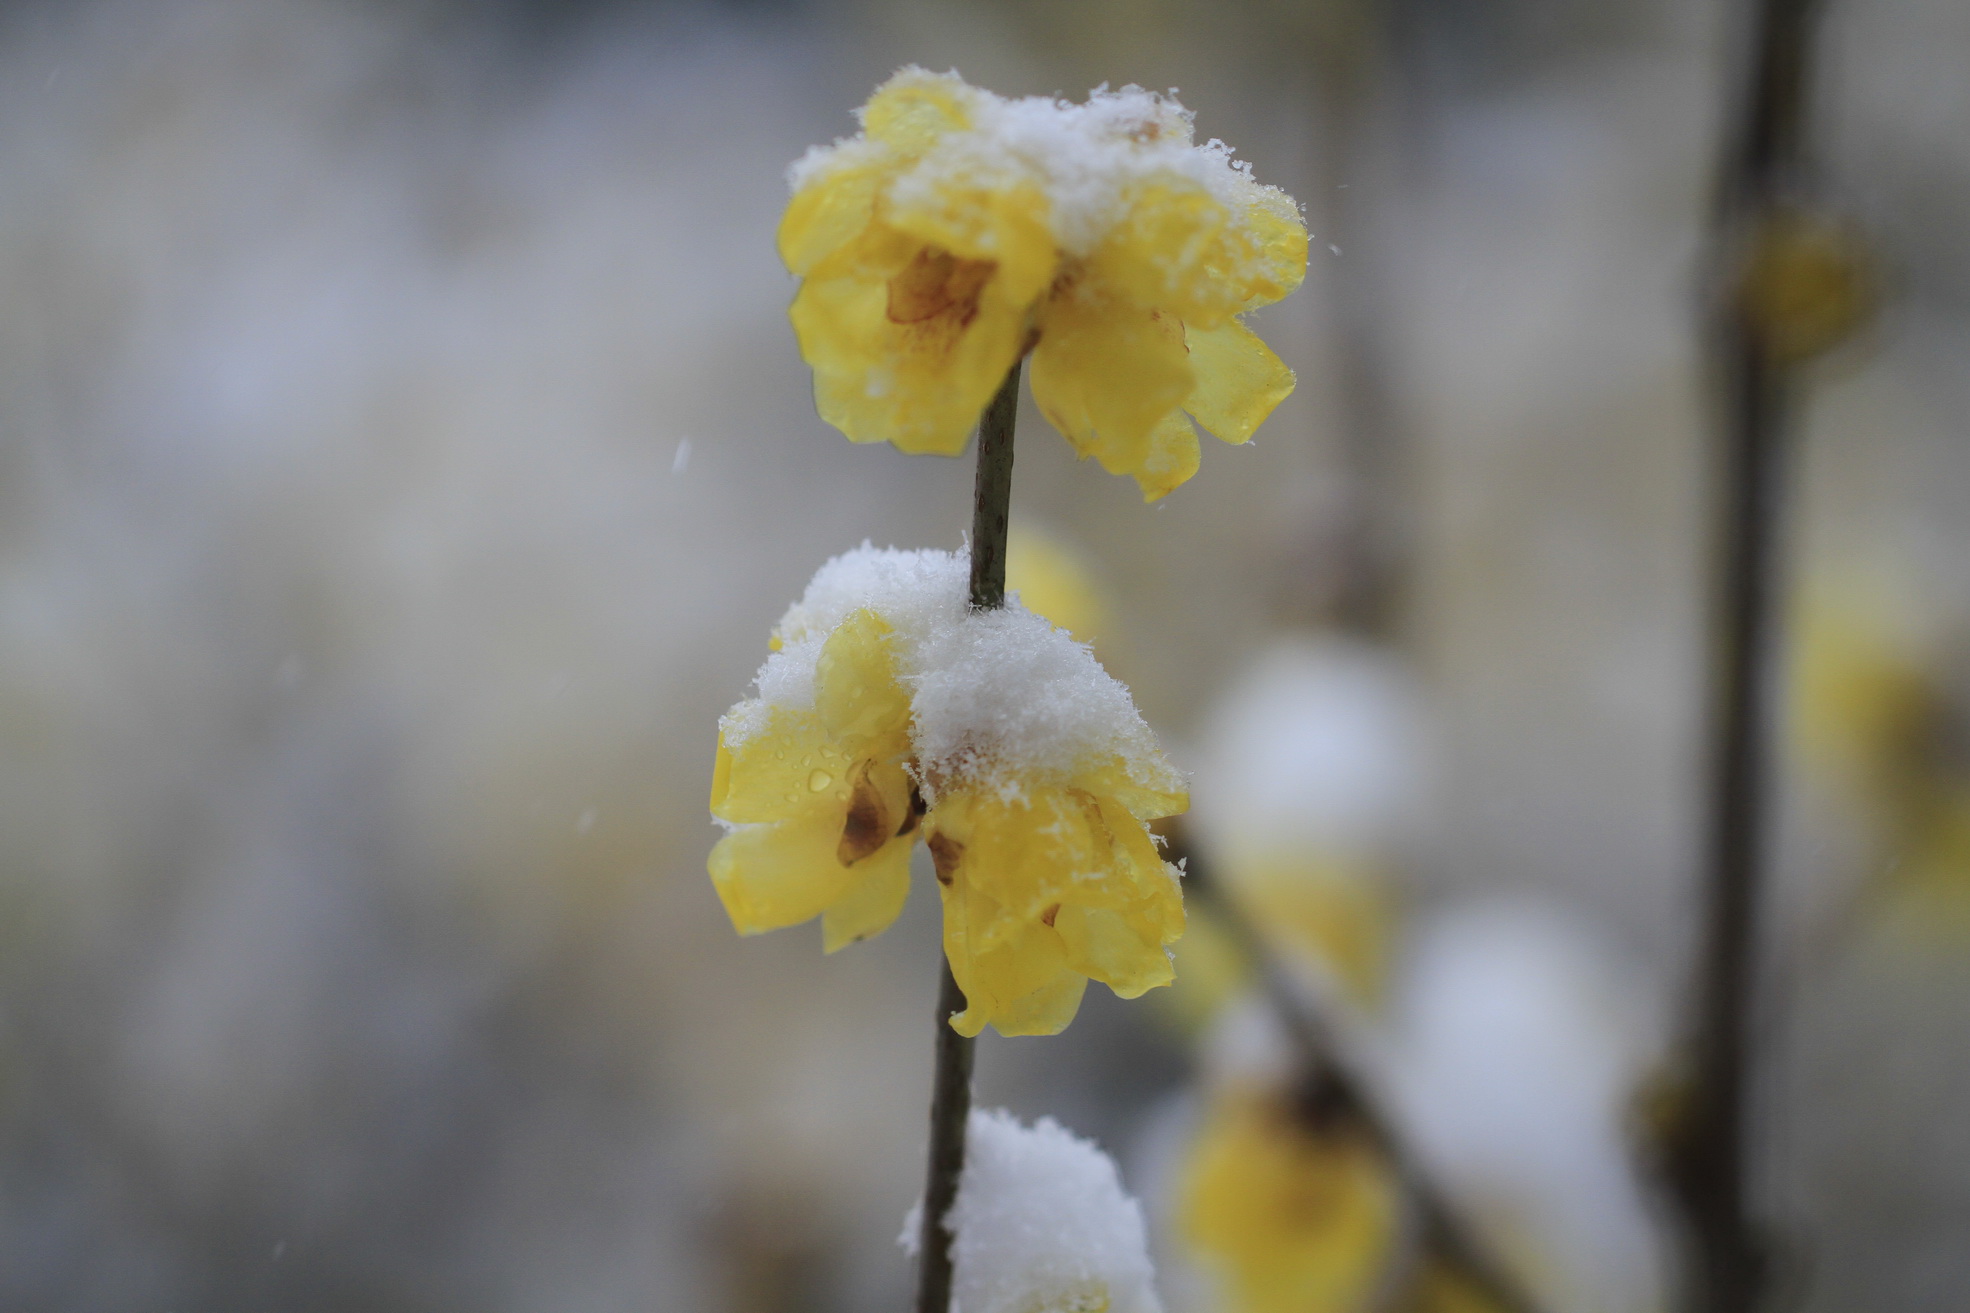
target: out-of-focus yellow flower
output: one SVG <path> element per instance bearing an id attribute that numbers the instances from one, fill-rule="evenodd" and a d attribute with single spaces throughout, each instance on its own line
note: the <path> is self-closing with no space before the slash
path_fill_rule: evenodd
<path id="1" fill-rule="evenodd" d="M 1395 1313 L 1508 1313 L 1495 1297 L 1480 1288 L 1467 1277 L 1435 1258 L 1426 1258 L 1408 1289 L 1394 1306 Z"/>
<path id="2" fill-rule="evenodd" d="M 1298 1313 L 1360 1309 L 1378 1277 L 1397 1224 L 1397 1188 L 1386 1166 L 1356 1130 L 1344 1124 L 1321 1128 L 1280 1100 L 1234 1091 L 1215 1100 L 1190 1155 L 1180 1185 L 1178 1224 L 1182 1237 L 1216 1281 L 1227 1313 Z"/>
<path id="3" fill-rule="evenodd" d="M 1766 218 L 1756 229 L 1743 260 L 1737 291 L 1739 308 L 1769 356 L 1782 363 L 1795 364 L 1826 352 L 1851 336 L 1874 315 L 1879 297 L 1870 254 L 1862 237 L 1851 225 L 1808 211 L 1787 208 Z"/>
<path id="4" fill-rule="evenodd" d="M 1393 919 L 1386 879 L 1347 860 L 1310 851 L 1282 852 L 1237 858 L 1226 865 L 1226 883 L 1256 925 L 1289 957 L 1302 957 L 1342 985 L 1356 1004 L 1371 1005 L 1379 999 Z"/>
<path id="5" fill-rule="evenodd" d="M 1006 562 L 1006 584 L 1008 592 L 1017 594 L 1022 605 L 1066 631 L 1078 642 L 1094 645 L 1107 627 L 1107 608 L 1091 577 L 1086 563 L 1076 551 L 1051 534 L 1025 524 L 1013 524 L 1009 535 Z"/>
<path id="6" fill-rule="evenodd" d="M 1970 763 L 1962 756 L 1960 727 L 1970 716 L 1934 657 L 1925 660 L 1916 643 L 1898 629 L 1872 592 L 1851 586 L 1848 597 L 1809 594 L 1798 623 L 1798 654 L 1793 678 L 1791 724 L 1808 760 L 1836 775 L 1862 798 L 1880 827 L 1879 841 L 1890 857 L 1882 866 L 1884 887 L 1907 904 L 1896 921 L 1918 938 L 1957 942 L 1970 927 Z"/>
<path id="7" fill-rule="evenodd" d="M 1123 772 L 1109 768 L 1070 785 L 1038 784 L 1031 789 L 965 788 L 943 794 L 925 821 L 945 911 L 945 950 L 968 1007 L 951 1022 L 961 1034 L 976 1035 L 989 1023 L 1005 1035 L 1058 1033 L 1073 1019 L 1088 979 L 1101 981 L 1127 999 L 1174 979 L 1168 948 L 1183 932 L 1184 918 L 1179 880 L 1157 852 L 1143 821 L 1179 812 L 1188 804 L 1182 792 L 1155 792 L 1132 785 Z"/>
<path id="8" fill-rule="evenodd" d="M 1069 634 L 1015 603 L 987 613 L 967 608 L 968 564 L 956 554 L 885 552 L 867 546 L 829 562 L 782 621 L 755 697 L 739 703 L 723 719 L 710 807 L 731 831 L 712 851 L 709 871 L 738 931 L 756 934 L 822 916 L 827 949 L 878 933 L 895 919 L 907 896 L 911 848 L 920 834 L 929 840 L 944 906 L 946 953 L 969 1006 L 951 1024 L 968 1036 L 991 1024 L 1004 1035 L 1057 1033 L 1072 1020 L 1089 978 L 1129 998 L 1173 979 L 1169 951 L 1185 924 L 1177 871 L 1162 860 L 1144 822 L 1183 811 L 1188 793 L 1122 687 Z"/>
<path id="9" fill-rule="evenodd" d="M 1327 859 L 1315 852 L 1279 850 L 1262 857 L 1245 852 L 1211 868 L 1249 921 L 1284 961 L 1299 964 L 1342 987 L 1353 1003 L 1370 1008 L 1381 1000 L 1394 909 L 1385 882 L 1339 858 Z M 1192 921 L 1176 953 L 1181 980 L 1161 1001 L 1164 1014 L 1185 1030 L 1199 1030 L 1244 990 L 1252 974 L 1244 951 L 1207 915 Z"/>
<path id="10" fill-rule="evenodd" d="M 862 134 L 811 153 L 791 171 L 794 194 L 778 233 L 782 258 L 803 281 L 790 313 L 823 418 L 857 442 L 890 441 L 903 451 L 957 454 L 1007 371 L 1029 350 L 1034 400 L 1080 454 L 1137 480 L 1148 501 L 1165 495 L 1196 472 L 1200 453 L 1191 418 L 1225 441 L 1242 444 L 1294 385 L 1293 374 L 1238 316 L 1288 295 L 1305 277 L 1308 237 L 1295 203 L 1284 192 L 1257 184 L 1220 143 L 1193 145 L 1190 117 L 1176 101 L 1131 87 L 1096 91 L 1083 106 L 1042 98 L 1007 100 L 947 75 L 907 67 L 879 88 L 860 112 Z"/>
<path id="11" fill-rule="evenodd" d="M 910 853 L 918 818 L 905 765 L 910 755 L 910 704 L 889 651 L 890 627 L 871 610 L 853 614 L 828 637 L 816 666 L 813 710 L 770 709 L 768 724 L 733 751 L 720 737 L 711 798 L 712 814 L 738 826 L 715 846 L 709 864 L 714 885 L 739 932 L 750 935 L 822 917 L 826 952 L 882 931 L 898 916 L 908 893 Z"/>
<path id="12" fill-rule="evenodd" d="M 1823 587 L 1807 599 L 1797 623 L 1797 656 L 1793 672 L 1790 723 L 1807 760 L 1846 777 L 1845 782 L 1865 793 L 1869 803 L 1897 816 L 1904 814 L 1930 774 L 1929 741 L 1942 711 L 1934 677 L 1903 641 L 1898 642 L 1892 624 L 1871 606 L 1825 594 L 1832 590 Z"/>

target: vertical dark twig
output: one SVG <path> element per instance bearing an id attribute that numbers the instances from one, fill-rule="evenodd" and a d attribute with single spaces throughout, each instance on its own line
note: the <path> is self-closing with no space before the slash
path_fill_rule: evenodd
<path id="1" fill-rule="evenodd" d="M 1317 164 L 1311 216 L 1320 229 L 1314 246 L 1333 319 L 1334 376 L 1328 401 L 1339 439 L 1339 506 L 1331 542 L 1323 543 L 1315 603 L 1326 618 L 1358 634 L 1387 639 L 1396 625 L 1410 536 L 1401 491 L 1403 452 L 1397 403 L 1388 358 L 1385 306 L 1371 224 L 1364 221 L 1363 184 L 1372 185 L 1370 161 L 1387 117 L 1383 101 L 1389 70 L 1390 22 L 1375 0 L 1337 0 L 1312 10 Z"/>
<path id="2" fill-rule="evenodd" d="M 967 1003 L 944 957 L 936 1013 L 937 1034 L 926 1177 L 919 1240 L 920 1263 L 915 1313 L 949 1313 L 953 1270 L 952 1235 L 943 1222 L 955 1199 L 964 1164 L 975 1041 L 956 1033 L 948 1023 Z M 1021 365 L 1016 360 L 981 418 L 978 437 L 974 516 L 971 540 L 970 605 L 976 611 L 1003 606 L 1014 434 Z"/>
<path id="3" fill-rule="evenodd" d="M 1670 1152 L 1672 1177 L 1690 1234 L 1685 1306 L 1693 1313 L 1746 1313 L 1756 1306 L 1765 1284 L 1765 1261 L 1749 1204 L 1749 1039 L 1770 793 L 1773 691 L 1771 677 L 1788 402 L 1786 370 L 1740 292 L 1742 262 L 1796 179 L 1800 166 L 1814 0 L 1758 0 L 1742 102 L 1719 185 L 1716 253 L 1727 276 L 1711 324 L 1721 397 L 1722 448 L 1710 724 L 1711 729 L 1703 932 L 1694 985 L 1695 1017 L 1687 1098 Z"/>
<path id="4" fill-rule="evenodd" d="M 1021 365 L 1016 361 L 985 410 L 979 426 L 974 513 L 971 541 L 970 605 L 975 610 L 989 610 L 1003 606 L 1015 424 Z"/>

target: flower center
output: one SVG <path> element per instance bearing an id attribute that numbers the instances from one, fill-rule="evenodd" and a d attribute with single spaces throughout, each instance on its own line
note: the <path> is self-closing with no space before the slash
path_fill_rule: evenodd
<path id="1" fill-rule="evenodd" d="M 964 260 L 938 248 L 926 246 L 888 282 L 887 317 L 896 324 L 915 324 L 939 318 L 950 318 L 961 329 L 977 314 L 978 295 L 997 267 L 994 261 Z"/>

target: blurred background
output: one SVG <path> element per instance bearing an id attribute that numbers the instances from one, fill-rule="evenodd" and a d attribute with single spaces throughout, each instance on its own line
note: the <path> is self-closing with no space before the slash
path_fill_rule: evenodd
<path id="1" fill-rule="evenodd" d="M 1100 602 L 1087 634 L 1195 780 L 1199 842 L 1278 934 L 1347 982 L 1396 1105 L 1443 1179 L 1556 1309 L 1661 1309 L 1670 1278 L 1660 1202 L 1630 1148 L 1640 1098 L 1680 1025 L 1694 925 L 1711 426 L 1697 318 L 1710 193 L 1745 20 L 1738 6 L 1574 0 L 749 0 L 679 5 L 533 0 L 70 0 L 0 12 L 0 1305 L 17 1310 L 730 1311 L 902 1308 L 911 1269 L 893 1239 L 920 1183 L 938 933 L 928 875 L 891 933 L 825 960 L 810 928 L 739 940 L 704 877 L 715 718 L 746 691 L 773 622 L 822 560 L 859 542 L 956 548 L 969 519 L 970 464 L 851 446 L 814 416 L 773 243 L 788 161 L 855 128 L 850 111 L 900 63 L 953 68 L 1000 93 L 1081 95 L 1100 82 L 1178 88 L 1198 123 L 1303 202 L 1316 237 L 1307 287 L 1257 320 L 1301 384 L 1247 449 L 1211 445 L 1198 478 L 1154 508 L 1025 416 L 1013 502 L 1033 550 L 1025 578 Z M 1759 1186 L 1786 1297 L 1811 1310 L 1946 1308 L 1970 1286 L 1970 368 L 1970 10 L 1954 0 L 1828 0 L 1814 134 L 1821 200 L 1867 235 L 1880 309 L 1860 336 L 1815 365 L 1792 459 L 1786 779 L 1759 1048 Z M 978 1098 L 1100 1139 L 1155 1218 L 1171 1313 L 1238 1309 L 1186 1228 L 1185 1161 L 1217 1089 L 1261 1071 L 1230 967 L 1201 922 L 1176 989 L 1125 1006 L 1098 990 L 1062 1037 L 983 1042 Z"/>

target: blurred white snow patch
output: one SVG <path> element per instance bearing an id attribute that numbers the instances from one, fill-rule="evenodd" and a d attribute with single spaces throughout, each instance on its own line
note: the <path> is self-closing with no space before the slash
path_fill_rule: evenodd
<path id="1" fill-rule="evenodd" d="M 1417 696 L 1405 671 L 1391 655 L 1372 644 L 1335 637 L 1298 636 L 1276 642 L 1229 688 L 1209 719 L 1193 793 L 1193 809 L 1198 827 L 1218 851 L 1318 850 L 1348 857 L 1371 857 L 1384 854 L 1416 812 L 1425 788 L 1426 751 Z"/>
<path id="2" fill-rule="evenodd" d="M 1207 1086 L 1241 1088 L 1287 1088 L 1300 1073 L 1300 1058 L 1289 1035 L 1280 1022 L 1278 1009 L 1262 994 L 1247 991 L 1221 1008 L 1202 1038 L 1199 1054 L 1200 1078 Z"/>
<path id="3" fill-rule="evenodd" d="M 1635 970 L 1586 930 L 1548 907 L 1495 901 L 1451 910 L 1425 922 L 1409 947 L 1399 979 L 1389 1055 L 1394 1098 L 1420 1153 L 1539 1290 L 1546 1305 L 1595 1313 L 1635 1313 L 1660 1306 L 1661 1247 L 1623 1130 L 1627 1102 L 1654 1046 L 1657 1022 Z"/>
<path id="4" fill-rule="evenodd" d="M 946 1221 L 954 1236 L 953 1313 L 1160 1313 L 1141 1206 L 1123 1190 L 1114 1161 L 1097 1146 L 1044 1117 L 1029 1129 L 1004 1110 L 973 1110 L 968 1125 L 967 1156 L 958 1196 Z M 917 1253 L 922 1204 L 910 1212 L 898 1242 L 913 1256 Z"/>

